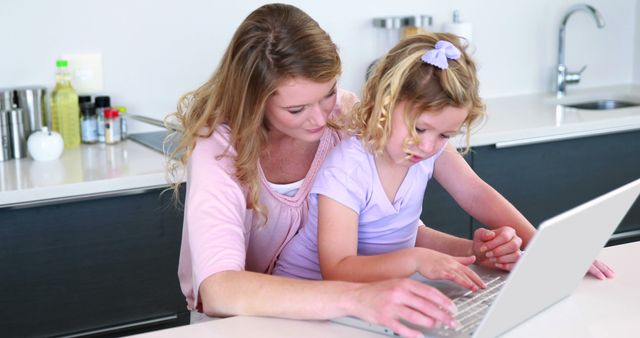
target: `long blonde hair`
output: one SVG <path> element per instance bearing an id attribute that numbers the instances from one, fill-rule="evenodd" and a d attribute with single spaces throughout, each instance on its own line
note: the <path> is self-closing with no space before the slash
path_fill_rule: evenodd
<path id="1" fill-rule="evenodd" d="M 283 4 L 270 4 L 257 8 L 238 27 L 218 67 L 210 79 L 197 89 L 184 95 L 179 102 L 177 112 L 172 116 L 183 129 L 182 140 L 173 153 L 181 155 L 177 166 L 185 167 L 199 138 L 211 136 L 220 125 L 227 125 L 230 133 L 230 144 L 235 150 L 235 177 L 247 191 L 247 207 L 266 215 L 258 203 L 260 188 L 258 173 L 259 156 L 265 145 L 267 132 L 264 115 L 265 103 L 282 81 L 295 77 L 302 77 L 312 81 L 325 82 L 335 78 L 341 73 L 341 63 L 336 46 L 326 32 L 307 14 L 294 6 Z M 174 191 L 177 195 L 179 182 L 173 177 Z M 176 167 L 169 167 L 169 174 L 179 172 Z M 227 151 L 221 154 L 211 154 L 219 158 L 227 155 Z"/>
<path id="2" fill-rule="evenodd" d="M 468 151 L 469 131 L 472 123 L 484 115 L 484 105 L 479 95 L 479 82 L 476 75 L 476 67 L 465 51 L 466 46 L 461 45 L 457 36 L 445 33 L 430 33 L 416 35 L 402 40 L 377 62 L 365 86 L 361 103 L 356 106 L 346 122 L 346 127 L 350 132 L 359 136 L 373 153 L 380 154 L 391 132 L 391 113 L 399 102 L 408 102 L 405 116 L 412 138 L 405 143 L 409 144 L 417 142 L 418 136 L 415 130 L 415 121 L 421 112 L 438 110 L 448 106 L 468 109 L 469 113 L 462 126 L 466 133 Z M 459 59 L 448 59 L 448 69 L 440 69 L 421 60 L 426 51 L 434 49 L 438 40 L 448 40 L 462 52 Z"/>

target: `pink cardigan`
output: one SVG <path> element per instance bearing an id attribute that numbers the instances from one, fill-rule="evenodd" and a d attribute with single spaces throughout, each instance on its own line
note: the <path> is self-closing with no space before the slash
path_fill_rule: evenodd
<path id="1" fill-rule="evenodd" d="M 234 164 L 233 159 L 236 155 L 235 149 L 229 147 L 228 155 L 216 160 L 216 155 L 221 154 L 229 144 L 229 130 L 227 126 L 221 126 L 209 137 L 198 140 L 187 167 L 187 186 L 182 241 L 179 261 L 178 274 L 182 291 L 186 298 L 190 310 L 201 309 L 200 302 L 196 303 L 199 287 L 203 280 L 217 272 L 231 270 L 237 271 L 244 270 L 266 273 L 271 273 L 280 252 L 307 220 L 309 206 L 308 195 L 318 170 L 329 150 L 339 142 L 343 134 L 326 127 L 322 137 L 316 155 L 300 189 L 292 198 L 273 192 L 269 187 L 261 167 L 258 168 L 261 182 L 260 201 L 268 210 L 268 221 L 263 227 L 255 227 L 254 212 L 246 209 L 246 191 L 237 181 L 234 175 Z M 343 106 L 348 111 L 357 100 L 353 93 L 340 90 L 332 116 L 343 113 Z"/>

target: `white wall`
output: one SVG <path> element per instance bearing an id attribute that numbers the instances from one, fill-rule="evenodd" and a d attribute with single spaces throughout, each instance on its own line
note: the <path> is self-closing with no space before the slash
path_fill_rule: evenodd
<path id="1" fill-rule="evenodd" d="M 174 109 L 176 101 L 181 94 L 196 87 L 210 76 L 236 27 L 245 16 L 265 1 L 249 0 L 232 2 L 197 0 L 170 1 L 166 0 L 1 0 L 0 5 L 0 29 L 3 49 L 0 55 L 0 87 L 38 84 L 52 86 L 56 58 L 61 54 L 102 53 L 104 76 L 104 94 L 111 95 L 113 104 L 126 105 L 130 112 L 160 118 Z M 344 65 L 341 86 L 359 93 L 367 66 L 376 56 L 376 33 L 370 24 L 373 17 L 394 15 L 427 14 L 434 16 L 436 28 L 449 19 L 454 9 L 460 9 L 462 20 L 474 23 L 475 56 L 478 63 L 482 95 L 492 97 L 550 91 L 557 52 L 557 30 L 563 11 L 577 0 L 536 0 L 514 1 L 488 0 L 410 0 L 398 1 L 378 0 L 358 1 L 328 0 L 323 1 L 297 0 L 289 2 L 302 8 L 319 22 L 339 46 Z M 567 63 L 572 71 L 588 64 L 579 87 L 640 82 L 640 68 L 637 61 L 640 56 L 640 11 L 637 0 L 587 0 L 603 13 L 607 26 L 599 31 L 590 17 L 583 13 L 573 16 L 567 27 Z"/>

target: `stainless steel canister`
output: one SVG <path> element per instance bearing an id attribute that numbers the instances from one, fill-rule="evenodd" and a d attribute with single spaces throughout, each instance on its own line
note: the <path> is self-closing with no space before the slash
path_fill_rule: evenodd
<path id="1" fill-rule="evenodd" d="M 6 111 L 12 109 L 14 106 L 14 89 L 12 88 L 0 88 L 0 111 Z"/>
<path id="2" fill-rule="evenodd" d="M 25 137 L 27 137 L 33 132 L 41 130 L 42 126 L 47 126 L 45 106 L 46 107 L 45 97 L 46 95 L 46 87 L 34 86 L 30 87 L 23 87 L 15 88 L 16 95 L 17 97 L 18 107 L 23 110 L 23 121 L 25 133 Z"/>
<path id="3" fill-rule="evenodd" d="M 8 111 L 9 115 L 9 126 L 11 137 L 11 141 L 12 157 L 15 159 L 26 157 L 27 153 L 26 139 L 24 130 L 23 119 L 23 114 L 22 109 L 16 108 Z"/>
<path id="4" fill-rule="evenodd" d="M 0 161 L 6 161 L 12 159 L 11 148 L 11 141 L 9 125 L 9 111 L 0 110 Z"/>

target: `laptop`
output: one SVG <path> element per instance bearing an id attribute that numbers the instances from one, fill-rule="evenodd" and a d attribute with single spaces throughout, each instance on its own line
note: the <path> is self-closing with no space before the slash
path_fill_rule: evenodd
<path id="1" fill-rule="evenodd" d="M 480 276 L 489 286 L 481 291 L 496 294 L 478 302 L 485 305 L 475 325 L 467 330 L 455 330 L 444 327 L 438 328 L 426 328 L 404 322 L 408 325 L 423 332 L 426 337 L 471 337 L 478 338 L 498 336 L 570 295 L 578 286 L 588 269 L 635 201 L 640 193 L 640 178 L 623 186 L 545 221 L 540 226 L 516 265 L 510 273 L 476 267 Z M 438 288 L 456 303 L 460 313 L 460 303 L 470 301 L 475 295 L 451 282 L 445 281 L 429 281 L 421 277 L 418 279 Z M 388 335 L 396 334 L 389 328 L 349 316 L 333 319 L 334 322 Z"/>

